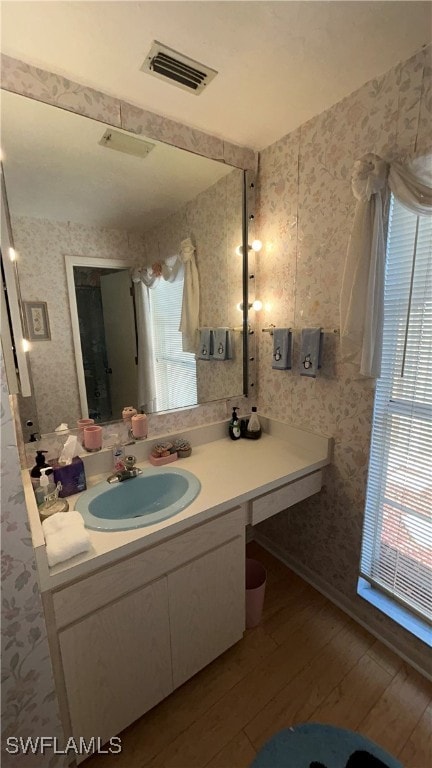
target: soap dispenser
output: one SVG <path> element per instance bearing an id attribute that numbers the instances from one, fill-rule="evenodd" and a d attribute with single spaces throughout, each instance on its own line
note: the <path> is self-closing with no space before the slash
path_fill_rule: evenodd
<path id="1" fill-rule="evenodd" d="M 253 406 L 251 409 L 251 415 L 247 423 L 247 427 L 244 436 L 250 439 L 259 439 L 262 433 L 261 426 L 257 413 L 257 407 Z"/>
<path id="2" fill-rule="evenodd" d="M 251 416 L 248 423 L 248 431 L 251 432 L 258 432 L 262 429 L 261 428 L 259 420 L 257 413 L 257 406 L 256 408 L 255 406 L 251 408 Z"/>
<path id="3" fill-rule="evenodd" d="M 44 454 L 48 452 L 44 450 L 37 450 L 35 460 L 36 462 L 30 473 L 32 485 L 35 491 L 39 488 L 39 484 L 41 476 L 41 472 L 42 468 L 49 469 L 51 470 L 46 474 L 50 474 L 54 471 L 48 465 L 45 460 Z"/>
<path id="4" fill-rule="evenodd" d="M 49 479 L 46 473 L 49 468 L 43 468 L 40 482 L 40 486 L 36 491 L 36 498 L 40 517 L 42 521 L 48 517 L 59 512 L 63 513 L 69 511 L 69 505 L 66 499 L 58 497 L 61 489 L 61 485 L 60 481 L 56 486 L 53 482 L 49 482 Z"/>
<path id="5" fill-rule="evenodd" d="M 240 422 L 236 412 L 238 409 L 238 407 L 234 407 L 233 410 L 231 420 L 229 424 L 229 435 L 232 440 L 238 440 L 241 436 Z"/>
<path id="6" fill-rule="evenodd" d="M 47 466 L 42 467 L 40 471 L 41 473 L 39 486 L 36 488 L 35 493 L 37 505 L 40 506 L 45 503 L 45 498 L 54 492 L 56 488 L 55 484 L 51 482 L 48 476 L 48 470 L 53 471 L 52 468 L 46 465 Z"/>

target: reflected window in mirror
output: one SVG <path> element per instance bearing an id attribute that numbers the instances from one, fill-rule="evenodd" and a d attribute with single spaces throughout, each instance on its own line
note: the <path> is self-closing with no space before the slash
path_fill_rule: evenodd
<path id="1" fill-rule="evenodd" d="M 183 289 L 184 279 L 172 283 L 161 280 L 155 289 L 149 292 L 150 296 L 150 310 L 154 345 L 156 392 L 156 410 L 161 411 L 194 405 L 197 401 L 196 358 L 193 353 L 183 352 L 182 345 L 182 335 L 179 329 L 183 296 Z"/>

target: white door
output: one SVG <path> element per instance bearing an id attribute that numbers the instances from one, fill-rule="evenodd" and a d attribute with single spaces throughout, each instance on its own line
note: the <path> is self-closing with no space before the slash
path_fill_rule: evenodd
<path id="1" fill-rule="evenodd" d="M 114 419 L 120 419 L 122 410 L 126 406 L 137 406 L 137 387 L 136 338 L 133 305 L 131 290 L 132 285 L 129 270 L 120 270 L 103 276 L 100 281 L 102 298 L 110 386 L 111 394 L 112 414 Z"/>

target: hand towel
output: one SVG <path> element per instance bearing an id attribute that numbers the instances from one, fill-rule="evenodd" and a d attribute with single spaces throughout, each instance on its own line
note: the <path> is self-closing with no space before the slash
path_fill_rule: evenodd
<path id="1" fill-rule="evenodd" d="M 226 327 L 219 327 L 214 330 L 213 351 L 213 360 L 227 360 L 232 359 L 232 342 L 230 329 Z"/>
<path id="2" fill-rule="evenodd" d="M 300 367 L 300 375 L 315 378 L 321 366 L 323 335 L 322 328 L 303 328 L 301 334 Z"/>
<path id="3" fill-rule="evenodd" d="M 90 538 L 88 533 L 84 526 L 84 522 L 82 517 L 78 511 L 69 511 L 65 513 L 56 513 L 42 522 L 42 527 L 45 537 L 48 563 L 51 567 L 72 557 L 87 551 L 91 548 Z"/>
<path id="4" fill-rule="evenodd" d="M 65 513 L 57 513 L 50 516 L 45 519 L 42 524 L 43 530 L 45 534 L 52 534 L 63 530 L 73 525 L 80 524 L 85 525 L 81 514 L 77 510 L 72 510 Z"/>
<path id="5" fill-rule="evenodd" d="M 273 332 L 273 355 L 272 368 L 278 370 L 290 370 L 292 367 L 292 331 L 288 328 L 275 328 Z"/>
<path id="6" fill-rule="evenodd" d="M 209 327 L 205 327 L 200 329 L 200 334 L 198 354 L 197 357 L 202 360 L 211 360 L 213 352 L 213 329 Z"/>

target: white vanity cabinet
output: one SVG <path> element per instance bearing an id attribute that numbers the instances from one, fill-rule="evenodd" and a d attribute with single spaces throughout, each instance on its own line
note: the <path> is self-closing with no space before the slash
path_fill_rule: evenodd
<path id="1" fill-rule="evenodd" d="M 167 582 L 166 578 L 162 578 L 104 607 L 59 633 L 59 640 L 73 735 L 77 738 L 82 736 L 89 740 L 93 736 L 101 736 L 103 744 L 171 693 L 172 687 Z"/>
<path id="2" fill-rule="evenodd" d="M 169 612 L 171 627 L 171 645 L 174 689 L 178 687 L 240 639 L 245 627 L 245 594 L 244 590 L 245 570 L 245 545 L 243 536 L 239 536 L 168 575 Z"/>
<path id="3" fill-rule="evenodd" d="M 28 472 L 23 479 L 32 514 L 31 521 L 56 686 L 65 734 L 90 740 L 93 735 L 107 742 L 243 637 L 245 625 L 245 526 L 257 524 L 321 490 L 323 480 L 322 469 L 330 460 L 330 439 L 266 420 L 266 425 L 275 435 L 264 432 L 261 441 L 246 441 L 240 446 L 225 437 L 199 446 L 188 464 L 201 482 L 201 493 L 182 514 L 153 528 L 109 534 L 90 531 L 93 553 L 69 564 L 48 568 L 43 535 Z"/>
<path id="4" fill-rule="evenodd" d="M 98 736 L 105 742 L 150 709 L 242 637 L 245 626 L 245 507 L 237 507 L 229 512 L 103 569 L 52 593 L 52 611 L 55 618 L 55 635 L 53 644 L 57 646 L 57 674 L 61 679 L 65 698 L 63 711 L 67 711 L 72 735 L 76 738 Z"/>

